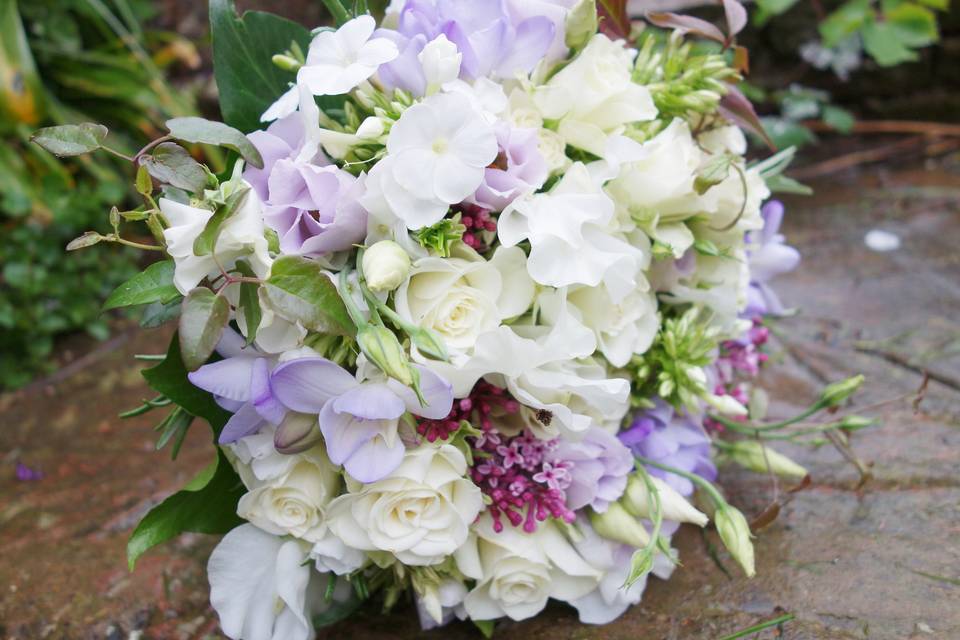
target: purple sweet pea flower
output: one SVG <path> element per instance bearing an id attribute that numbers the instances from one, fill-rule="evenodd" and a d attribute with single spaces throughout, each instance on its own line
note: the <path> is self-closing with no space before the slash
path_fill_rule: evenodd
<path id="1" fill-rule="evenodd" d="M 768 283 L 777 276 L 792 270 L 800 263 L 800 254 L 796 249 L 784 244 L 784 236 L 778 232 L 784 215 L 784 208 L 781 202 L 774 200 L 765 204 L 761 211 L 764 222 L 764 229 L 747 234 L 747 250 L 751 281 L 748 293 L 748 304 L 744 313 L 748 318 L 770 314 L 778 315 L 784 313 L 784 308 L 779 298 Z"/>
<path id="2" fill-rule="evenodd" d="M 496 136 L 500 151 L 494 164 L 486 168 L 483 181 L 475 194 L 467 200 L 491 211 L 502 211 L 517 197 L 527 192 L 539 189 L 544 183 L 548 175 L 546 163 L 538 149 L 539 134 L 535 129 L 512 128 L 504 123 L 498 123 L 495 128 Z"/>
<path id="3" fill-rule="evenodd" d="M 618 434 L 619 440 L 635 454 L 700 476 L 712 482 L 717 476 L 716 468 L 710 456 L 711 452 L 710 440 L 700 424 L 686 414 L 677 414 L 670 405 L 658 398 L 655 407 L 637 415 L 630 428 Z M 649 473 L 662 479 L 685 497 L 694 493 L 694 485 L 690 480 L 656 468 L 648 467 Z"/>
<path id="4" fill-rule="evenodd" d="M 451 385 L 428 369 L 419 366 L 422 393 L 428 404 L 421 406 L 412 390 L 392 379 L 381 381 L 369 380 L 361 382 L 335 363 L 320 357 L 306 357 L 282 363 L 271 374 L 270 385 L 277 399 L 289 410 L 317 415 L 330 460 L 335 464 L 341 464 L 352 477 L 363 483 L 375 482 L 390 474 L 402 461 L 405 447 L 398 433 L 399 418 L 407 411 L 427 419 L 439 419 L 448 415 L 452 407 L 453 397 Z"/>
<path id="5" fill-rule="evenodd" d="M 633 470 L 634 462 L 632 452 L 614 436 L 599 427 L 591 427 L 585 434 L 582 440 L 576 441 L 561 439 L 549 456 L 551 461 L 562 461 L 573 464 L 570 470 L 571 482 L 566 489 L 566 505 L 573 510 L 579 510 L 588 505 L 598 512 L 605 512 L 609 504 L 620 498 L 626 487 L 628 474 Z"/>
<path id="6" fill-rule="evenodd" d="M 253 347 L 244 347 L 243 337 L 227 328 L 217 347 L 217 351 L 224 359 L 203 366 L 187 375 L 193 385 L 213 394 L 215 400 L 219 405 L 233 414 L 224 427 L 219 437 L 219 444 L 231 443 L 259 431 L 267 422 L 278 426 L 286 415 L 286 409 L 277 401 L 272 392 L 269 379 L 272 360 Z"/>
<path id="7" fill-rule="evenodd" d="M 426 40 L 419 47 L 443 33 L 462 53 L 461 79 L 472 80 L 482 77 L 511 78 L 517 73 L 529 73 L 544 56 L 553 43 L 556 30 L 555 22 L 544 16 L 523 17 L 511 15 L 505 0 L 407 0 L 398 17 L 397 32 L 408 39 L 424 36 Z M 408 73 L 400 72 L 394 62 L 381 66 L 381 79 L 384 68 L 398 76 L 408 78 Z M 397 43 L 403 57 L 406 45 Z"/>
<path id="8" fill-rule="evenodd" d="M 317 256 L 348 249 L 365 238 L 367 213 L 357 201 L 363 190 L 363 182 L 330 163 L 319 149 L 317 137 L 308 127 L 317 128 L 316 118 L 311 116 L 316 110 L 316 104 L 305 103 L 300 112 L 289 115 L 275 122 L 265 131 L 257 131 L 248 136 L 264 158 L 264 169 L 248 167 L 243 176 L 253 187 L 263 202 L 265 223 L 279 234 L 280 250 L 285 253 Z"/>

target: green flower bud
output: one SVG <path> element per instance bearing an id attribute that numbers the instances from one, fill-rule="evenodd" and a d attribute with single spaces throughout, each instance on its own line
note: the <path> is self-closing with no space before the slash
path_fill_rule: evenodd
<path id="1" fill-rule="evenodd" d="M 449 357 L 442 339 L 434 332 L 428 329 L 411 326 L 405 326 L 404 330 L 410 338 L 420 353 L 430 358 L 441 361 L 448 361 Z"/>
<path id="2" fill-rule="evenodd" d="M 631 563 L 630 572 L 625 582 L 624 587 L 629 587 L 651 571 L 653 566 L 655 552 L 653 548 L 643 548 L 635 551 L 631 558 Z"/>
<path id="3" fill-rule="evenodd" d="M 610 504 L 604 513 L 598 513 L 592 510 L 590 512 L 590 520 L 595 531 L 602 537 L 640 548 L 645 547 L 650 541 L 649 534 L 640 522 L 625 509 L 621 504 L 615 502 Z"/>
<path id="4" fill-rule="evenodd" d="M 842 381 L 830 384 L 823 390 L 819 403 L 824 407 L 831 407 L 838 406 L 848 399 L 864 382 L 864 377 L 862 373 Z"/>
<path id="5" fill-rule="evenodd" d="M 651 475 L 650 479 L 656 490 L 663 519 L 678 522 L 688 522 L 703 527 L 709 522 L 707 516 L 691 505 L 684 497 L 662 480 Z M 630 475 L 626 490 L 620 502 L 628 512 L 637 517 L 652 519 L 655 511 L 655 503 L 643 478 L 637 475 Z"/>
<path id="6" fill-rule="evenodd" d="M 745 517 L 740 511 L 726 503 L 722 503 L 719 507 L 714 516 L 716 528 L 724 545 L 734 558 L 742 567 L 748 577 L 753 577 L 755 573 L 755 565 L 754 550 L 751 540 L 752 535 Z"/>
<path id="7" fill-rule="evenodd" d="M 781 476 L 802 478 L 808 474 L 806 469 L 786 456 L 753 440 L 743 440 L 733 443 L 726 452 L 734 462 L 749 470 L 760 473 L 766 473 L 768 469 Z"/>
<path id="8" fill-rule="evenodd" d="M 876 423 L 876 419 L 855 415 L 843 417 L 838 424 L 838 428 L 849 431 L 854 431 L 874 425 Z"/>
<path id="9" fill-rule="evenodd" d="M 297 60 L 287 55 L 281 54 L 275 54 L 271 59 L 274 65 L 286 71 L 296 72 L 301 68 L 302 64 Z"/>
<path id="10" fill-rule="evenodd" d="M 568 15 L 566 23 L 565 45 L 575 51 L 585 46 L 597 31 L 598 23 L 596 0 L 582 0 L 573 7 Z"/>
<path id="11" fill-rule="evenodd" d="M 367 324 L 358 330 L 357 341 L 363 354 L 384 373 L 405 385 L 410 386 L 414 383 L 413 370 L 401 345 L 393 332 L 382 326 Z"/>

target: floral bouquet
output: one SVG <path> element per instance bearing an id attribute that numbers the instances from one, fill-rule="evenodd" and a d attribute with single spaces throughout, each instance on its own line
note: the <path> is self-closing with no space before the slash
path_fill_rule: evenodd
<path id="1" fill-rule="evenodd" d="M 229 0 L 210 0 L 215 69 L 225 124 L 188 117 L 168 121 L 169 133 L 132 156 L 142 207 L 110 213 L 113 234 L 86 233 L 70 249 L 108 241 L 131 245 L 163 256 L 110 296 L 105 308 L 143 306 L 143 325 L 178 322 L 169 350 L 142 374 L 159 395 L 126 415 L 168 406 L 158 444 L 177 451 L 195 417 L 212 426 L 216 458 L 195 480 L 146 514 L 129 541 L 128 562 L 183 531 L 225 534 L 208 564 L 212 603 L 229 638 L 303 640 L 376 598 L 385 608 L 410 597 L 425 628 L 467 618 L 489 635 L 497 619 L 535 616 L 551 598 L 570 604 L 585 623 L 608 623 L 640 600 L 649 573 L 667 579 L 678 558 L 669 541 L 681 523 L 715 527 L 727 550 L 749 576 L 755 572 L 750 525 L 715 485 L 717 456 L 758 471 L 803 478 L 806 471 L 764 443 L 828 433 L 838 442 L 870 421 L 851 415 L 783 435 L 785 427 L 845 402 L 861 378 L 831 385 L 796 418 L 763 424 L 764 394 L 749 383 L 765 360 L 769 318 L 785 311 L 767 282 L 800 260 L 778 233 L 784 207 L 767 199 L 772 190 L 803 190 L 782 173 L 793 152 L 748 164 L 742 127 L 759 133 L 757 117 L 735 86 L 746 66 L 746 52 L 733 41 L 746 16 L 739 3 L 724 0 L 728 28 L 673 14 L 651 14 L 648 25 L 629 24 L 622 2 L 583 0 L 409 0 L 391 3 L 379 25 L 363 3 L 325 0 L 338 26 L 309 30 L 269 13 L 236 14 Z M 110 149 L 102 125 L 84 124 L 40 130 L 34 140 L 60 156 Z M 199 164 L 190 153 L 199 144 L 225 147 L 233 160 L 220 168 Z M 121 228 L 139 220 L 153 236 L 122 234 Z"/>

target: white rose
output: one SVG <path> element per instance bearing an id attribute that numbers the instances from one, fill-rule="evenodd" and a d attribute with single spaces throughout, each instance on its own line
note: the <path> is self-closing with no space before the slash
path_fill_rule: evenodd
<path id="1" fill-rule="evenodd" d="M 566 155 L 566 143 L 562 137 L 555 132 L 547 129 L 540 129 L 538 136 L 539 140 L 538 149 L 545 160 L 550 174 L 561 172 L 565 170 L 572 164 L 572 160 Z"/>
<path id="2" fill-rule="evenodd" d="M 306 452 L 287 457 L 295 459 L 288 471 L 282 475 L 256 484 L 238 503 L 238 515 L 268 532 L 278 535 L 291 535 L 312 542 L 318 541 L 325 533 L 324 509 L 339 490 L 340 476 L 320 445 Z"/>
<path id="3" fill-rule="evenodd" d="M 533 300 L 534 284 L 527 274 L 526 257 L 523 251 L 516 247 L 500 247 L 489 262 L 467 248 L 457 257 L 446 258 L 428 257 L 416 261 L 409 279 L 396 290 L 395 303 L 397 312 L 415 325 L 433 330 L 442 338 L 449 349 L 466 350 L 474 345 L 479 335 L 497 328 L 502 321 L 526 312 Z"/>
<path id="4" fill-rule="evenodd" d="M 654 119 L 658 113 L 648 89 L 633 82 L 631 78 L 634 54 L 622 41 L 612 41 L 604 34 L 596 34 L 574 60 L 551 78 L 547 84 L 536 89 L 534 100 L 545 119 L 559 120 L 557 131 L 567 143 L 603 157 L 608 134 L 620 133 L 627 123 Z"/>
<path id="5" fill-rule="evenodd" d="M 231 269 L 238 258 L 247 258 L 257 277 L 266 277 L 272 263 L 264 234 L 264 228 L 262 204 L 255 190 L 245 181 L 241 184 L 248 189 L 244 202 L 237 212 L 224 223 L 211 253 L 203 256 L 196 256 L 193 251 L 194 242 L 214 214 L 213 210 L 194 207 L 164 198 L 159 200 L 159 208 L 170 225 L 163 233 L 168 252 L 175 261 L 174 283 L 178 290 L 185 295 L 206 277 L 221 274 L 217 261 L 225 268 Z"/>
<path id="6" fill-rule="evenodd" d="M 542 610 L 550 598 L 568 601 L 582 597 L 595 588 L 602 574 L 585 562 L 552 522 L 539 523 L 535 533 L 526 533 L 521 529 L 508 526 L 498 533 L 493 530 L 491 517 L 484 515 L 474 526 L 475 533 L 469 542 L 457 551 L 455 557 L 459 570 L 466 576 L 476 580 L 476 585 L 465 598 L 464 605 L 469 616 L 476 620 L 488 620 L 506 616 L 514 620 L 521 620 L 534 616 Z"/>
<path id="7" fill-rule="evenodd" d="M 364 253 L 362 263 L 363 271 L 366 282 L 370 289 L 376 292 L 392 291 L 405 281 L 410 270 L 410 258 L 406 251 L 395 242 L 388 240 L 383 240 L 372 245 Z"/>
<path id="8" fill-rule="evenodd" d="M 346 544 L 360 550 L 390 552 L 405 564 L 419 566 L 440 563 L 466 541 L 469 527 L 482 508 L 482 498 L 479 488 L 466 478 L 467 464 L 463 454 L 452 445 L 426 446 L 407 451 L 400 466 L 384 479 L 359 487 L 358 491 L 337 498 L 328 506 L 328 526 Z"/>
<path id="9" fill-rule="evenodd" d="M 421 64 L 426 80 L 427 94 L 432 94 L 445 84 L 456 79 L 459 75 L 462 57 L 455 44 L 449 41 L 443 33 L 427 43 L 417 57 Z"/>

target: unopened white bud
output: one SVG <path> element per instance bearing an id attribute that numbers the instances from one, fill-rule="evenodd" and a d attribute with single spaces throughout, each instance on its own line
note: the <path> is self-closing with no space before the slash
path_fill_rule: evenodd
<path id="1" fill-rule="evenodd" d="M 363 273 L 368 287 L 374 292 L 386 292 L 394 290 L 406 280 L 409 274 L 411 263 L 409 255 L 400 245 L 390 240 L 382 240 L 369 247 L 364 253 L 362 260 Z"/>
<path id="2" fill-rule="evenodd" d="M 690 504 L 684 497 L 662 480 L 651 475 L 650 479 L 656 490 L 659 498 L 661 513 L 664 520 L 692 523 L 702 527 L 708 523 L 708 517 Z M 620 500 L 627 511 L 638 517 L 650 519 L 654 516 L 655 505 L 654 501 L 643 479 L 635 475 L 630 477 L 625 494 Z"/>
<path id="3" fill-rule="evenodd" d="M 460 70 L 462 55 L 458 50 L 456 45 L 449 40 L 444 34 L 440 34 L 433 40 L 427 43 L 418 55 L 418 59 L 421 63 L 426 81 L 428 94 L 433 93 L 445 84 L 454 80 L 458 77 Z"/>

